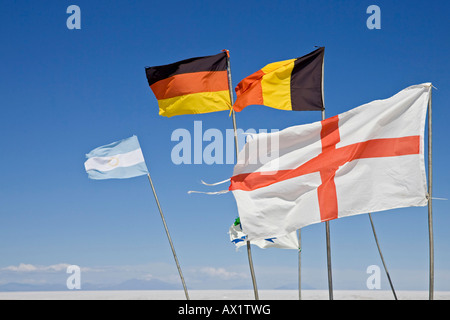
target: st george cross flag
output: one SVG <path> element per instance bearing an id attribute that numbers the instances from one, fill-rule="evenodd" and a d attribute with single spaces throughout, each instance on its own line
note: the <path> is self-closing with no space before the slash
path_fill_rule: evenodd
<path id="1" fill-rule="evenodd" d="M 278 237 L 274 237 L 263 239 L 258 239 L 250 243 L 253 245 L 255 245 L 261 248 L 272 248 L 270 247 L 285 249 L 295 249 L 299 250 L 299 245 L 296 230 L 284 236 Z M 247 235 L 243 231 L 240 222 L 239 218 L 230 226 L 229 233 L 230 237 L 230 241 L 235 244 L 237 250 L 238 249 L 243 246 L 247 244 Z"/>
<path id="2" fill-rule="evenodd" d="M 99 147 L 86 154 L 87 160 L 85 163 L 85 169 L 90 179 L 110 179 L 115 178 L 119 179 L 135 177 L 138 176 L 148 174 L 148 172 L 139 142 L 137 136 L 132 136 L 132 137 Z"/>
<path id="3" fill-rule="evenodd" d="M 430 82 L 409 87 L 387 99 L 374 101 L 338 115 L 319 122 L 291 127 L 278 132 L 254 135 L 254 140 L 250 139 L 239 154 L 229 189 L 235 197 L 244 232 L 248 235 L 250 240 L 284 235 L 311 224 L 347 216 L 411 206 L 425 206 L 427 202 L 427 191 L 424 158 L 424 132 L 427 106 L 431 88 Z M 248 162 L 248 150 L 255 150 L 253 145 L 271 135 L 275 135 L 279 145 L 276 151 L 273 143 L 267 152 L 278 152 L 278 157 L 263 163 L 254 164 Z"/>

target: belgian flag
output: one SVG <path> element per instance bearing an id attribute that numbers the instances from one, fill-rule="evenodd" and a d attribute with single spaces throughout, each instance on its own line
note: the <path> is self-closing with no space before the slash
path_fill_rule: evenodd
<path id="1" fill-rule="evenodd" d="M 186 114 L 198 114 L 219 111 L 231 110 L 231 105 L 227 67 L 228 52 L 224 52 L 219 54 L 210 56 L 192 58 L 166 65 L 150 67 L 145 68 L 148 83 L 155 96 L 158 101 L 159 109 L 159 115 L 169 117 Z"/>
<path id="2" fill-rule="evenodd" d="M 324 47 L 322 47 L 302 57 L 298 58 L 271 63 L 249 76 L 245 78 L 235 87 L 237 97 L 232 109 L 238 112 L 250 105 L 263 105 L 274 108 L 284 110 L 302 111 L 309 110 L 324 110 L 323 95 L 323 73 Z"/>

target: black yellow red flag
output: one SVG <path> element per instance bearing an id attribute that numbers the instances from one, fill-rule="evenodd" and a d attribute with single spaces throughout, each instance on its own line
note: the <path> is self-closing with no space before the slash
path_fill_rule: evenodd
<path id="1" fill-rule="evenodd" d="M 323 73 L 324 47 L 321 47 L 316 50 L 302 57 L 271 63 L 249 76 L 245 78 L 239 83 L 235 89 L 237 97 L 233 107 L 237 113 L 249 105 L 263 105 L 274 108 L 284 110 L 302 111 L 307 110 L 323 110 L 324 106 L 323 99 Z"/>

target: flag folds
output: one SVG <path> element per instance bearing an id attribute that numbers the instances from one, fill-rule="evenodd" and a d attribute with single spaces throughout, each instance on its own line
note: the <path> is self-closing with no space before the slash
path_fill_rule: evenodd
<path id="1" fill-rule="evenodd" d="M 412 206 L 425 206 L 427 202 L 427 194 L 424 158 L 424 132 L 426 113 L 431 87 L 430 82 L 409 87 L 387 99 L 374 101 L 338 115 L 319 122 L 291 127 L 275 133 L 254 135 L 247 143 L 239 154 L 229 189 L 235 197 L 243 230 L 250 240 L 285 235 L 295 230 L 314 223 L 358 214 Z M 267 153 L 278 152 L 278 157 L 265 163 L 251 164 L 246 160 L 251 146 L 269 135 L 275 135 L 278 140 L 278 150 L 267 149 Z"/>
<path id="2" fill-rule="evenodd" d="M 251 244 L 255 245 L 261 248 L 272 248 L 270 247 L 285 249 L 295 249 L 299 250 L 299 244 L 297 235 L 296 231 L 295 231 L 281 237 L 274 237 L 263 239 L 259 239 L 251 242 Z M 236 248 L 237 249 L 245 245 L 248 241 L 247 236 L 243 231 L 240 222 L 239 218 L 230 226 L 229 233 L 230 237 L 230 241 L 235 244 Z"/>
<path id="3" fill-rule="evenodd" d="M 176 115 L 191 114 L 196 114 L 227 110 L 231 110 L 231 104 L 227 68 L 227 51 L 216 55 L 188 59 L 170 64 L 161 66 L 148 67 L 145 69 L 148 83 L 155 96 L 158 101 L 160 116 L 172 117 Z"/>
<path id="4" fill-rule="evenodd" d="M 90 179 L 98 179 L 96 180 L 117 178 L 118 179 L 129 178 L 147 174 L 148 172 L 139 142 L 136 136 L 132 136 L 132 137 L 99 147 L 86 154 L 87 160 L 84 165 Z"/>
<path id="5" fill-rule="evenodd" d="M 263 105 L 274 108 L 284 110 L 302 111 L 311 110 L 323 110 L 323 74 L 324 46 L 300 58 L 276 62 L 267 65 L 241 81 L 235 89 L 237 95 L 233 108 L 237 113 L 249 105 Z"/>

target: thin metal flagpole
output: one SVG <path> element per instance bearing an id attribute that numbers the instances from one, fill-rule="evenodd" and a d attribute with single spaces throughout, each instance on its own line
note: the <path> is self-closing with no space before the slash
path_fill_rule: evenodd
<path id="1" fill-rule="evenodd" d="M 327 258 L 328 280 L 329 294 L 329 300 L 333 300 L 333 291 L 332 278 L 331 257 L 330 233 L 330 230 L 329 221 L 325 221 L 326 234 L 326 238 Z M 325 107 L 322 111 L 322 121 L 325 120 Z"/>
<path id="2" fill-rule="evenodd" d="M 329 300 L 333 300 L 333 293 L 332 278 L 331 257 L 330 233 L 329 221 L 325 222 L 326 233 L 326 237 L 327 259 L 328 280 L 329 294 Z M 324 92 L 324 69 L 325 61 L 323 58 L 322 67 L 322 79 L 321 84 L 322 88 L 321 88 L 323 108 L 322 111 L 322 121 L 325 120 L 325 113 Z"/>
<path id="3" fill-rule="evenodd" d="M 256 280 L 253 265 L 251 251 L 251 245 L 250 241 L 247 241 L 247 253 L 250 270 L 252 281 L 254 292 L 255 300 L 259 300 L 259 298 Z M 231 106 L 234 104 L 234 97 L 232 91 L 232 83 L 231 72 L 229 52 L 228 50 L 224 50 L 227 54 L 227 70 L 229 86 L 229 91 Z M 237 132 L 236 120 L 235 116 L 235 112 L 232 108 L 231 114 L 232 112 L 232 118 L 234 133 L 236 159 L 237 161 L 239 150 Z"/>
<path id="4" fill-rule="evenodd" d="M 181 269 L 178 260 L 170 235 L 164 216 L 154 187 L 150 174 L 148 172 L 148 178 L 158 207 L 163 224 L 170 244 L 171 248 L 177 267 L 182 283 L 184 289 L 185 295 L 187 300 L 190 300 L 189 297 L 187 289 Z"/>
<path id="5" fill-rule="evenodd" d="M 298 229 L 298 243 L 299 247 L 298 256 L 298 288 L 299 300 L 302 300 L 301 293 L 301 229 Z"/>
<path id="6" fill-rule="evenodd" d="M 371 213 L 368 213 L 368 214 L 372 228 L 374 237 L 375 239 L 378 250 L 383 264 L 387 277 L 390 284 L 391 289 L 393 293 L 395 300 L 398 300 L 388 271 L 383 257 L 379 243 L 377 237 L 375 230 L 375 229 L 371 215 Z"/>
<path id="7" fill-rule="evenodd" d="M 329 221 L 325 221 L 326 231 L 326 237 L 327 257 L 327 262 L 328 276 L 329 296 L 329 300 L 333 300 L 333 292 L 332 277 L 331 258 L 330 236 L 330 232 Z"/>
<path id="8" fill-rule="evenodd" d="M 431 86 L 430 91 L 428 106 L 428 183 L 428 217 L 429 239 L 429 300 L 434 300 L 434 251 L 433 230 L 432 207 L 432 88 Z"/>

